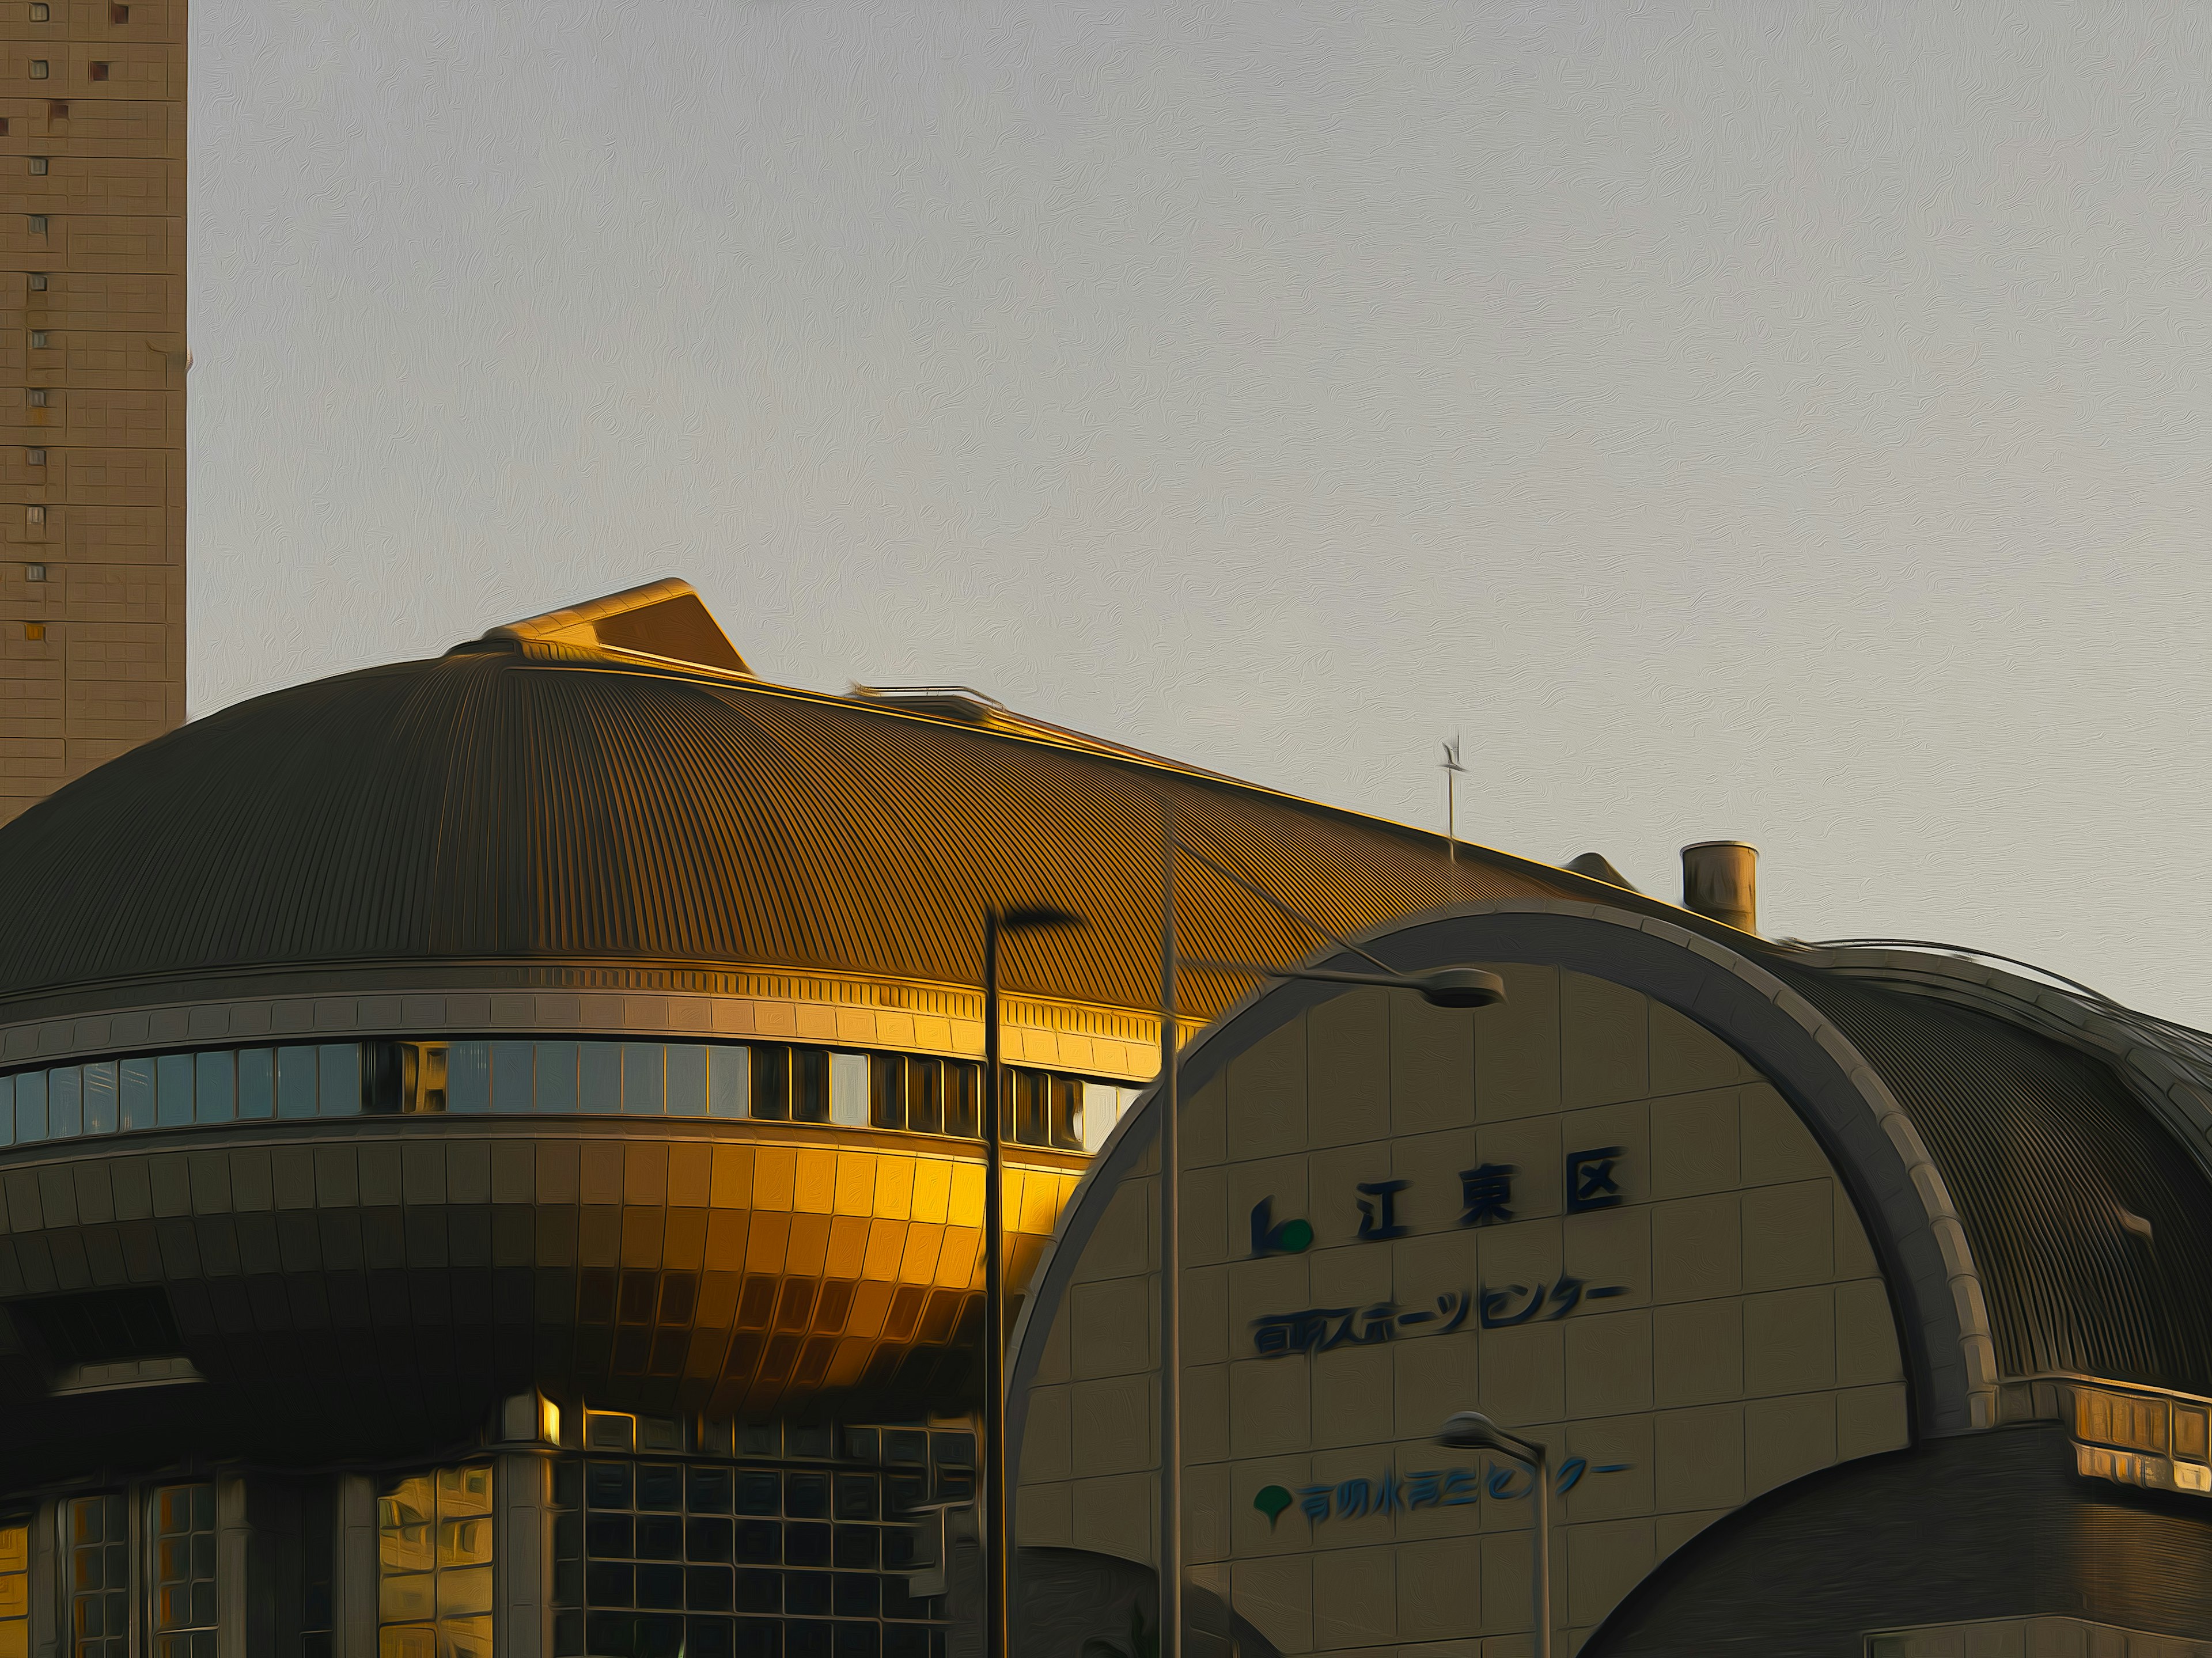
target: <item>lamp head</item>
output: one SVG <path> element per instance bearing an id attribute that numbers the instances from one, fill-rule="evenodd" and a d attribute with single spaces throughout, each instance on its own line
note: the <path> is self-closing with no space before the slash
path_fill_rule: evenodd
<path id="1" fill-rule="evenodd" d="M 1449 1009 L 1479 1008 L 1503 1003 L 1506 999 L 1504 981 L 1497 975 L 1473 968 L 1443 969 L 1413 979 L 1411 982 L 1425 1001 L 1435 1006 Z"/>
<path id="2" fill-rule="evenodd" d="M 1011 932 L 1060 929 L 1087 925 L 1085 918 L 1051 905 L 1036 904 L 1011 908 L 1000 914 L 999 920 L 1001 931 Z"/>
<path id="3" fill-rule="evenodd" d="M 1449 1418 L 1435 1436 L 1437 1443 L 1456 1449 L 1499 1451 L 1510 1448 L 1500 1430 L 1487 1416 L 1480 1412 L 1460 1412 Z"/>

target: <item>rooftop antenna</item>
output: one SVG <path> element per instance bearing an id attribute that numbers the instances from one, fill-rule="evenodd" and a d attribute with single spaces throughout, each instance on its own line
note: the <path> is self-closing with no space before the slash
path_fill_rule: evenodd
<path id="1" fill-rule="evenodd" d="M 1448 829 L 1448 862 L 1456 865 L 1455 814 L 1455 779 L 1466 769 L 1461 761 L 1461 737 L 1456 732 L 1454 738 L 1442 745 L 1444 757 L 1440 765 L 1447 773 Z"/>

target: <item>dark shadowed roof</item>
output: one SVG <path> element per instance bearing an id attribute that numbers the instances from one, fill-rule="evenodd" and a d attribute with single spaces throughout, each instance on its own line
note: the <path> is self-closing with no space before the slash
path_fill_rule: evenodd
<path id="1" fill-rule="evenodd" d="M 1309 804 L 1002 714 L 966 719 L 902 706 L 894 696 L 837 697 L 769 686 L 752 677 L 687 587 L 641 589 L 662 630 L 591 604 L 501 629 L 441 659 L 385 666 L 299 686 L 221 711 L 113 761 L 0 829 L 0 864 L 36 875 L 37 902 L 19 903 L 0 939 L 0 999 L 75 986 L 326 963 L 512 959 L 787 966 L 975 983 L 980 911 L 988 903 L 1050 899 L 1092 918 L 1088 931 L 1024 940 L 1009 975 L 1029 991 L 1136 1009 L 1157 1004 L 1160 797 L 1194 845 L 1341 932 L 1452 900 L 1531 892 L 1625 900 L 1618 890 L 1534 863 L 1466 847 L 1454 869 L 1440 837 Z M 1189 952 L 1274 960 L 1302 958 L 1317 941 L 1215 877 L 1186 866 L 1181 883 Z M 1194 978 L 1188 1011 L 1206 1014 L 1249 986 Z M 671 659 L 719 642 L 726 659 L 696 666 Z"/>

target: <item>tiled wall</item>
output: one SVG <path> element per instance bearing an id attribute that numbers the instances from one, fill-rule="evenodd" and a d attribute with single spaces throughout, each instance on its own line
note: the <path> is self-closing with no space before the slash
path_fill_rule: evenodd
<path id="1" fill-rule="evenodd" d="M 1732 1052 L 1680 1015 L 1605 981 L 1507 964 L 1508 1003 L 1477 1014 L 1439 1012 L 1408 996 L 1359 991 L 1329 1001 L 1239 1057 L 1185 1107 L 1186 1551 L 1193 1570 L 1285 1652 L 1526 1651 L 1530 1503 L 1491 1494 L 1482 1457 L 1434 1448 L 1430 1436 L 1449 1412 L 1478 1407 L 1585 1465 L 1554 1513 L 1554 1626 L 1578 1643 L 1657 1561 L 1730 1508 L 1813 1469 L 1906 1442 L 1905 1389 L 1890 1307 L 1862 1226 L 1823 1155 L 1781 1096 Z M 1054 1321 L 1025 1427 L 1017 1523 L 1020 1540 L 1149 1559 L 1153 1552 L 1155 1178 L 1140 1172 L 1115 1193 Z M 1255 1319 L 1304 1309 L 1389 1307 L 1389 1337 L 1272 1358 L 1255 1354 Z M 1566 1155 L 1616 1146 L 1620 1205 L 1565 1214 Z M 1513 1165 L 1510 1220 L 1466 1226 L 1461 1170 Z M 1249 1213 L 1266 1197 L 1274 1220 L 1309 1219 L 1312 1248 L 1253 1259 Z M 1399 1240 L 1359 1242 L 1356 1187 L 1395 1180 Z M 1480 1328 L 1482 1291 L 1554 1285 L 1539 1314 L 1509 1327 Z M 1344 1517 L 1337 1488 L 1357 1479 L 1396 1493 L 1397 1511 Z M 1410 1474 L 1459 1468 L 1475 1477 L 1414 1508 Z M 1302 1499 L 1271 1519 L 1254 1501 L 1268 1486 Z M 1329 1518 L 1309 1520 L 1301 1501 L 1316 1486 L 1329 1491 Z M 1479 1303 L 1455 1330 L 1442 1329 L 1462 1291 Z M 1500 1324 L 1528 1304 L 1510 1294 L 1492 1309 Z"/>

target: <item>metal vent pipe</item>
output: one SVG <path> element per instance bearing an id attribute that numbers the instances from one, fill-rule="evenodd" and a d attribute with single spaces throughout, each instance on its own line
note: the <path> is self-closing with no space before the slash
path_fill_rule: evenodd
<path id="1" fill-rule="evenodd" d="M 1681 847 L 1684 908 L 1745 932 L 1756 932 L 1757 849 L 1750 844 L 1735 841 L 1713 841 Z"/>

